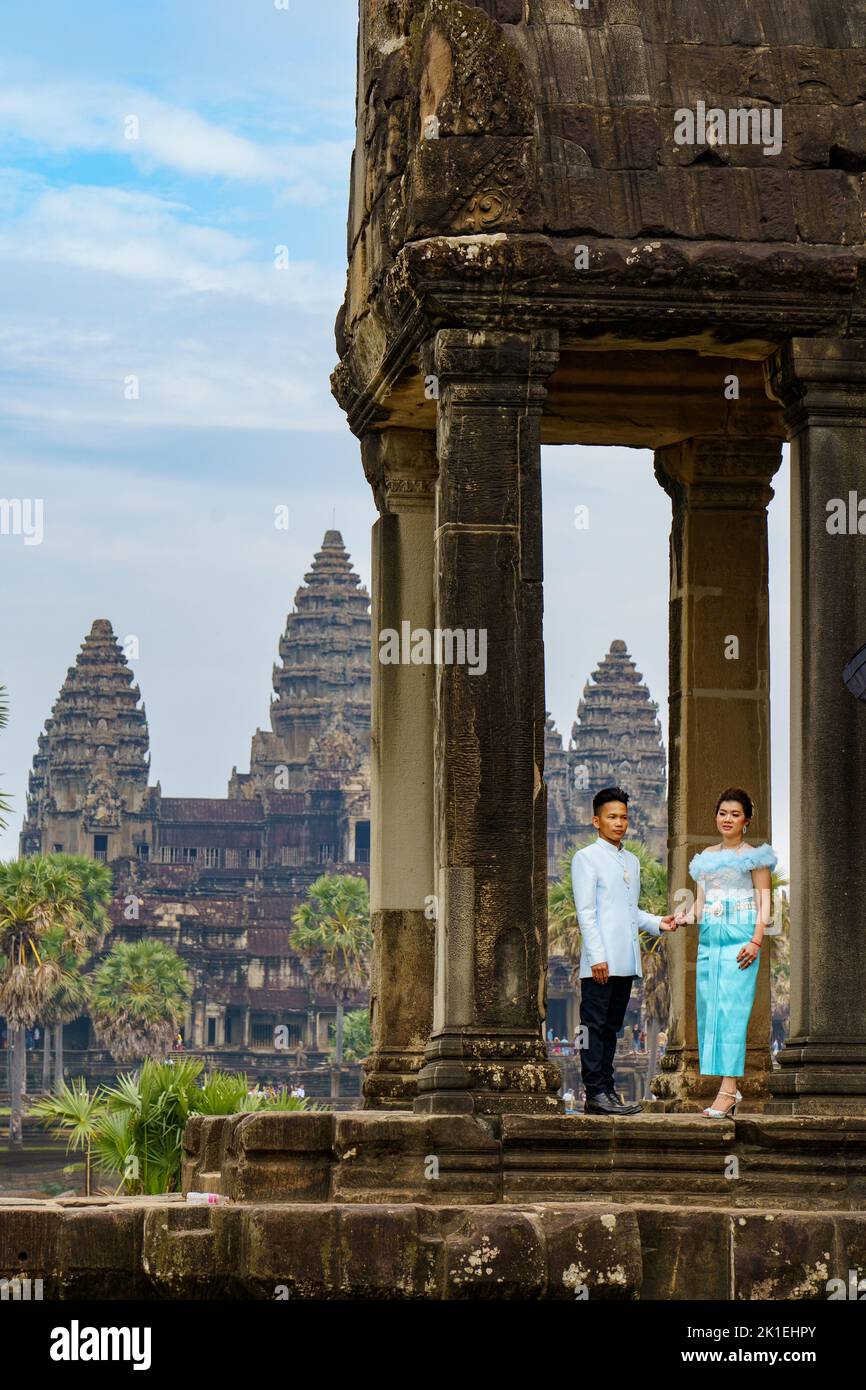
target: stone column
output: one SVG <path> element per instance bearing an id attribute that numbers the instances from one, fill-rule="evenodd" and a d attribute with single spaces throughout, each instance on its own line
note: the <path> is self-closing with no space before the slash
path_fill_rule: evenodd
<path id="1" fill-rule="evenodd" d="M 444 330 L 437 333 L 433 367 L 439 385 L 435 558 L 435 622 L 444 639 L 436 666 L 435 783 L 435 856 L 438 906 L 433 1030 L 418 1081 L 418 1112 L 557 1112 L 559 1072 L 547 1059 L 541 1028 L 546 1009 L 547 935 L 546 789 L 543 777 L 545 707 L 542 626 L 542 567 L 540 425 L 546 380 L 558 361 L 557 334 Z"/>
<path id="2" fill-rule="evenodd" d="M 773 494 L 770 482 L 781 461 L 781 444 L 773 439 L 695 438 L 656 451 L 656 476 L 672 499 L 669 677 L 669 821 L 668 864 L 670 901 L 676 908 L 678 890 L 697 891 L 687 869 L 693 854 L 719 841 L 713 813 L 719 794 L 730 785 L 747 789 L 756 807 L 747 838 L 755 844 L 770 840 L 770 742 L 767 505 Z M 667 940 L 672 1000 L 667 1049 L 652 1091 L 672 1109 L 699 1109 L 717 1093 L 717 1079 L 700 1075 L 696 1021 L 695 976 L 698 930 L 688 925 Z M 740 1085 L 744 1096 L 761 1104 L 767 1096 L 771 1024 L 769 978 L 770 951 L 762 951 L 756 995 L 747 1037 L 746 1074 Z"/>
<path id="3" fill-rule="evenodd" d="M 371 741 L 371 915 L 374 940 L 371 989 L 372 1053 L 365 1063 L 364 1108 L 410 1108 L 432 1023 L 434 922 L 433 803 L 434 670 L 430 664 L 412 662 L 413 634 L 433 630 L 433 543 L 436 452 L 434 433 L 394 428 L 364 440 L 362 457 L 381 512 L 372 532 L 372 712 Z"/>
<path id="4" fill-rule="evenodd" d="M 784 406 L 791 437 L 791 1012 L 789 1038 L 778 1057 L 781 1070 L 772 1074 L 770 1110 L 779 1114 L 866 1114 L 866 951 L 862 937 L 866 894 L 866 706 L 847 689 L 841 673 L 866 640 L 866 340 L 794 339 L 768 365 L 769 388 Z"/>

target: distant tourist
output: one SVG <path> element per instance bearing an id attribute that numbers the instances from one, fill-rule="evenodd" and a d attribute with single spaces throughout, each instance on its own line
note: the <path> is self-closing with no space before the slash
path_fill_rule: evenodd
<path id="1" fill-rule="evenodd" d="M 566 1112 L 574 1109 L 575 1101 L 575 1095 L 573 1090 L 569 1087 L 563 1094 L 563 1100 Z"/>

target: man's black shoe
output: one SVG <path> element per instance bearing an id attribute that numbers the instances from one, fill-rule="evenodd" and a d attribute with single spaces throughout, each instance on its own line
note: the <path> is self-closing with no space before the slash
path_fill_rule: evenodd
<path id="1" fill-rule="evenodd" d="M 614 1100 L 622 1109 L 622 1113 L 629 1114 L 637 1114 L 642 1113 L 643 1107 L 641 1103 L 637 1102 L 624 1102 L 619 1093 L 614 1090 L 608 1093 L 609 1097 Z"/>
<path id="2" fill-rule="evenodd" d="M 620 1104 L 613 1096 L 604 1093 L 600 1093 L 591 1097 L 586 1097 L 584 1107 L 584 1113 L 620 1116 L 632 1112 Z"/>

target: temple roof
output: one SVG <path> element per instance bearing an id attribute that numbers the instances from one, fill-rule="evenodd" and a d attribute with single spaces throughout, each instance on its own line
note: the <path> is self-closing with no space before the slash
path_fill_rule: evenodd
<path id="1" fill-rule="evenodd" d="M 149 745 L 147 721 L 138 686 L 108 619 L 96 619 L 63 683 L 39 741 L 29 785 L 28 816 L 42 798 L 69 778 L 89 777 L 94 789 L 121 782 L 147 786 Z"/>
<path id="2" fill-rule="evenodd" d="M 634 663 L 623 640 L 616 639 L 585 686 L 577 711 L 577 718 L 572 727 L 572 745 L 580 757 L 597 753 L 607 758 L 615 752 L 618 757 L 625 752 L 633 760 L 649 759 L 658 763 L 659 775 L 663 778 L 665 765 L 661 726 L 657 716 L 658 708 Z"/>
<path id="3" fill-rule="evenodd" d="M 328 528 L 298 591 L 279 643 L 280 664 L 273 669 L 274 695 L 269 712 L 271 731 L 257 731 L 252 741 L 249 775 L 234 773 L 230 782 L 230 795 L 250 795 L 255 787 L 268 793 L 307 791 L 315 774 L 316 786 L 335 785 L 356 774 L 366 759 L 369 743 L 371 634 L 370 597 L 353 567 L 339 530 Z"/>

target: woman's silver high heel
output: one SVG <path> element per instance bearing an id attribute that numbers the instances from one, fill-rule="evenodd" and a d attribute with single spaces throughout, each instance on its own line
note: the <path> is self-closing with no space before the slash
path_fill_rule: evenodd
<path id="1" fill-rule="evenodd" d="M 734 1117 L 738 1102 L 742 1100 L 742 1096 L 738 1089 L 733 1094 L 730 1091 L 720 1090 L 720 1094 L 727 1096 L 735 1095 L 734 1104 L 726 1110 L 719 1110 L 708 1107 L 703 1110 L 702 1114 L 709 1118 L 721 1118 Z"/>

